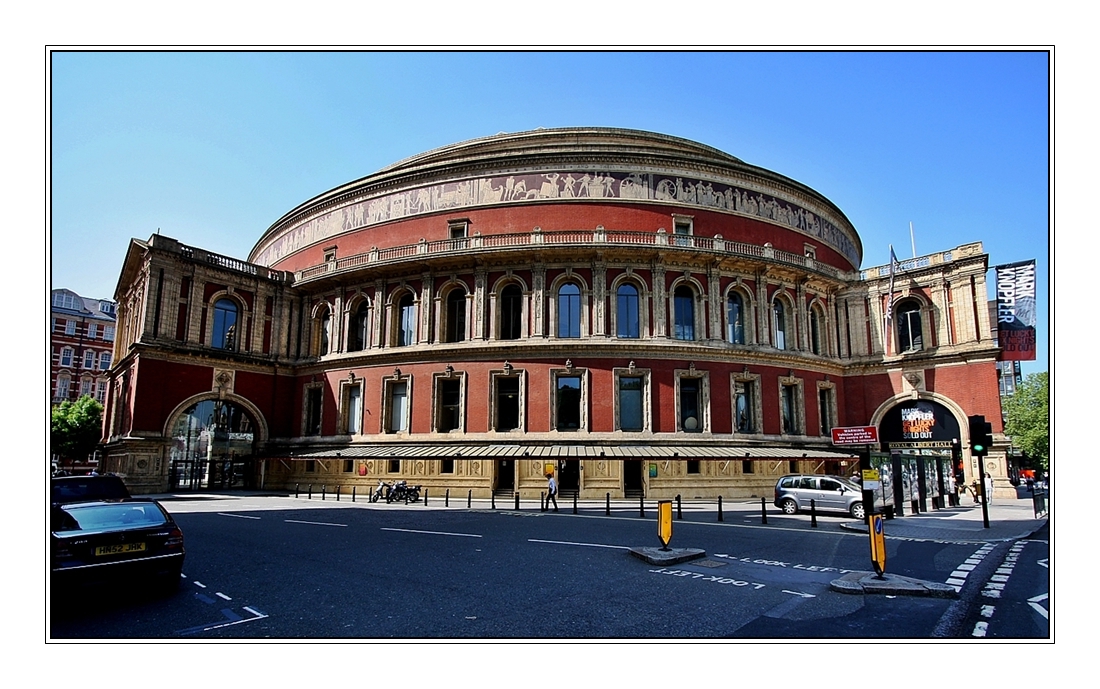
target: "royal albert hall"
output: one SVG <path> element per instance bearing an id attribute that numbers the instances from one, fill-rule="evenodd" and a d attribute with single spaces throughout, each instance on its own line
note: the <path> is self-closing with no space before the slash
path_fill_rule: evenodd
<path id="1" fill-rule="evenodd" d="M 489 136 L 425 152 L 302 202 L 261 233 L 247 260 L 218 255 L 159 234 L 130 243 L 116 290 L 118 330 L 104 425 L 104 470 L 122 474 L 135 492 L 241 487 L 365 494 L 381 480 L 405 479 L 437 495 L 538 497 L 553 470 L 565 494 L 584 498 L 770 497 L 777 478 L 788 473 L 853 474 L 860 450 L 872 450 L 919 499 L 947 496 L 956 478 L 970 482 L 979 468 L 967 449 L 967 415 L 983 413 L 1004 445 L 986 283 L 988 257 L 977 241 L 890 265 L 861 269 L 864 248 L 855 229 L 835 203 L 805 185 L 702 144 L 662 134 L 610 128 L 565 128 Z M 831 429 L 875 426 L 880 441 L 872 447 L 834 444 Z M 1007 487 L 1004 450 L 993 447 L 984 467 Z"/>

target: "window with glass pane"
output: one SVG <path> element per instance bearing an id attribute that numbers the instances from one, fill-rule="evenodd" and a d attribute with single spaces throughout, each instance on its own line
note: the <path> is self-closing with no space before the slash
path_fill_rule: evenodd
<path id="1" fill-rule="evenodd" d="M 747 380 L 735 382 L 735 414 L 737 433 L 756 433 L 754 415 L 754 382 Z"/>
<path id="2" fill-rule="evenodd" d="M 65 334 L 70 335 L 75 335 L 76 329 L 76 322 L 72 320 L 65 320 Z"/>
<path id="3" fill-rule="evenodd" d="M 305 435 L 319 435 L 321 431 L 321 408 L 322 390 L 318 387 L 306 389 L 306 422 Z"/>
<path id="4" fill-rule="evenodd" d="M 390 414 L 388 432 L 404 432 L 407 427 L 407 383 L 403 382 L 393 382 L 390 387 Z"/>
<path id="5" fill-rule="evenodd" d="M 674 338 L 680 340 L 695 340 L 694 323 L 695 319 L 694 306 L 694 293 L 692 289 L 686 286 L 679 286 L 674 293 Z"/>
<path id="6" fill-rule="evenodd" d="M 80 389 L 80 396 L 90 395 L 92 390 L 92 381 L 89 379 L 82 379 Z"/>
<path id="7" fill-rule="evenodd" d="M 361 431 L 362 407 L 362 388 L 358 385 L 352 385 L 348 387 L 347 408 L 347 428 L 346 430 L 348 434 L 359 434 Z"/>
<path id="8" fill-rule="evenodd" d="M 501 293 L 500 316 L 501 320 L 500 327 L 500 338 L 506 340 L 512 340 L 521 338 L 522 308 L 522 291 L 518 286 L 513 284 L 504 288 Z"/>
<path id="9" fill-rule="evenodd" d="M 398 346 L 409 346 L 415 344 L 416 322 L 416 310 L 412 294 L 405 294 L 401 299 L 399 303 L 399 321 Z"/>
<path id="10" fill-rule="evenodd" d="M 819 392 L 820 434 L 824 436 L 831 435 L 831 430 L 834 424 L 832 397 L 832 388 L 820 388 Z"/>
<path id="11" fill-rule="evenodd" d="M 323 356 L 329 353 L 330 341 L 331 314 L 327 309 L 320 319 L 320 331 L 319 354 Z"/>
<path id="12" fill-rule="evenodd" d="M 439 432 L 448 432 L 460 429 L 460 418 L 461 380 L 440 380 L 439 385 Z"/>
<path id="13" fill-rule="evenodd" d="M 356 309 L 352 319 L 352 326 L 349 338 L 349 351 L 361 351 L 365 349 L 368 342 L 369 324 L 369 310 L 367 301 L 363 300 Z"/>
<path id="14" fill-rule="evenodd" d="M 810 329 L 811 349 L 812 353 L 820 355 L 822 353 L 821 342 L 821 335 L 820 328 L 821 326 L 819 312 L 815 309 L 811 309 L 810 314 Z"/>
<path id="15" fill-rule="evenodd" d="M 785 308 L 781 300 L 777 299 L 773 304 L 774 332 L 774 344 L 777 349 L 786 349 L 785 337 L 786 333 L 786 325 Z"/>
<path id="16" fill-rule="evenodd" d="M 637 288 L 631 284 L 622 284 L 617 291 L 617 309 L 616 313 L 617 323 L 617 335 L 621 338 L 640 338 L 640 318 L 639 295 Z"/>
<path id="17" fill-rule="evenodd" d="M 70 393 L 70 379 L 67 377 L 59 377 L 57 380 L 57 398 L 68 398 Z"/>
<path id="18" fill-rule="evenodd" d="M 108 341 L 113 341 L 115 337 L 115 326 L 109 325 L 105 326 L 103 338 Z"/>
<path id="19" fill-rule="evenodd" d="M 624 431 L 642 431 L 644 426 L 643 411 L 643 377 L 619 377 L 619 407 L 620 429 Z"/>
<path id="20" fill-rule="evenodd" d="M 581 334 L 581 306 L 580 289 L 576 284 L 568 283 L 561 287 L 558 294 L 558 336 L 565 338 L 579 338 Z"/>
<path id="21" fill-rule="evenodd" d="M 215 303 L 211 347 L 229 350 L 234 350 L 236 341 L 236 326 L 238 314 L 238 307 L 231 299 L 222 299 Z"/>
<path id="22" fill-rule="evenodd" d="M 108 352 L 101 352 L 99 356 L 99 368 L 102 370 L 106 370 L 110 368 L 112 358 L 112 354 Z"/>
<path id="23" fill-rule="evenodd" d="M 90 350 L 85 350 L 84 354 L 83 363 L 83 367 L 86 369 L 90 369 L 94 368 L 95 351 Z"/>
<path id="24" fill-rule="evenodd" d="M 447 319 L 445 337 L 445 342 L 460 342 L 465 340 L 466 322 L 466 293 L 460 289 L 453 289 L 448 294 L 446 315 Z"/>
<path id="25" fill-rule="evenodd" d="M 97 383 L 96 398 L 102 404 L 105 400 L 106 392 L 107 388 L 107 384 L 104 380 Z"/>
<path id="26" fill-rule="evenodd" d="M 60 365 L 64 367 L 68 367 L 72 365 L 73 355 L 73 350 L 69 348 L 65 348 L 61 350 L 60 359 Z"/>
<path id="27" fill-rule="evenodd" d="M 581 423 L 581 378 L 577 376 L 559 376 L 556 380 L 556 392 L 557 430 L 577 430 Z"/>
<path id="28" fill-rule="evenodd" d="M 496 431 L 507 431 L 516 429 L 519 425 L 519 377 L 496 377 Z"/>
<path id="29" fill-rule="evenodd" d="M 782 432 L 786 434 L 796 433 L 795 422 L 795 387 L 790 385 L 785 385 L 781 387 L 781 412 Z"/>
<path id="30" fill-rule="evenodd" d="M 919 305 L 909 302 L 899 307 L 897 316 L 899 347 L 901 352 L 914 351 L 922 350 L 922 325 Z"/>
<path id="31" fill-rule="evenodd" d="M 741 296 L 735 292 L 731 292 L 727 302 L 727 335 L 729 343 L 744 344 L 744 325 L 743 300 Z"/>
<path id="32" fill-rule="evenodd" d="M 688 432 L 702 432 L 702 421 L 700 412 L 699 383 L 699 378 L 680 378 L 680 422 L 681 430 Z"/>

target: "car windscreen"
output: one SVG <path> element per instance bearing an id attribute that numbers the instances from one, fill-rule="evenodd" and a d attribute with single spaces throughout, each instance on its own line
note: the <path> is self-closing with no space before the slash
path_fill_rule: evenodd
<path id="1" fill-rule="evenodd" d="M 51 483 L 51 502 L 56 503 L 64 503 L 100 499 L 119 500 L 129 498 L 130 494 L 120 478 L 112 476 L 80 477 L 53 479 Z"/>
<path id="2" fill-rule="evenodd" d="M 74 505 L 60 510 L 65 516 L 54 523 L 54 529 L 60 531 L 81 530 L 85 531 L 124 528 L 151 527 L 165 524 L 168 520 L 155 503 L 104 503 L 102 504 Z"/>

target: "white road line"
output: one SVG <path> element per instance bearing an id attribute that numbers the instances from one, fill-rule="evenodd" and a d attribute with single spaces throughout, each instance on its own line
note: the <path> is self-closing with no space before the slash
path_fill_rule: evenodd
<path id="1" fill-rule="evenodd" d="M 268 616 L 264 615 L 253 609 L 251 607 L 245 606 L 243 609 L 253 614 L 254 615 L 261 617 L 266 617 Z"/>
<path id="2" fill-rule="evenodd" d="M 816 597 L 815 595 L 806 593 L 788 590 L 782 590 L 783 593 L 791 594 L 805 598 L 811 598 Z"/>
<path id="3" fill-rule="evenodd" d="M 480 538 L 483 536 L 476 534 L 472 534 L 419 530 L 382 527 L 381 530 L 390 531 L 427 534 L 466 537 Z"/>
<path id="4" fill-rule="evenodd" d="M 294 520 L 288 519 L 283 521 L 287 523 L 294 523 L 303 524 L 320 525 L 331 526 L 344 527 L 348 526 L 345 524 L 331 523 L 308 521 Z"/>
<path id="5" fill-rule="evenodd" d="M 268 615 L 259 615 L 256 617 L 249 618 L 203 628 L 203 631 L 208 631 L 253 621 L 266 618 Z"/>
<path id="6" fill-rule="evenodd" d="M 201 588 L 206 588 L 206 586 L 197 580 L 193 582 L 193 583 Z"/>
<path id="7" fill-rule="evenodd" d="M 239 515 L 235 514 L 218 512 L 217 514 L 221 516 L 233 517 L 238 518 L 258 520 L 262 518 L 254 516 Z"/>
<path id="8" fill-rule="evenodd" d="M 1029 605 L 1045 618 L 1049 620 L 1047 609 L 1038 604 L 1048 598 L 1048 594 L 1042 594 L 1040 595 L 1029 599 Z"/>
<path id="9" fill-rule="evenodd" d="M 215 595 L 225 600 L 232 600 L 232 598 L 220 592 L 216 592 Z"/>
<path id="10" fill-rule="evenodd" d="M 537 539 L 527 539 L 531 542 L 553 544 L 570 545 L 590 547 L 596 547 L 616 549 L 625 549 L 629 550 L 629 547 L 625 546 L 576 542 L 556 541 Z"/>

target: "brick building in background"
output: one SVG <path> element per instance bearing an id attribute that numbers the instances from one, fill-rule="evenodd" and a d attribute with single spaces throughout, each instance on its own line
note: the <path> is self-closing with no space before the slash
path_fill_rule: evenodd
<path id="1" fill-rule="evenodd" d="M 790 472 L 852 474 L 857 454 L 830 441 L 833 426 L 876 426 L 885 452 L 892 453 L 932 499 L 950 492 L 957 464 L 969 482 L 977 468 L 967 455 L 967 415 L 984 413 L 1002 442 L 996 363 L 999 351 L 990 334 L 986 280 L 988 258 L 977 241 L 896 264 L 861 270 L 862 241 L 839 207 L 807 186 L 696 142 L 631 129 L 577 128 L 495 135 L 426 152 L 303 202 L 263 232 L 247 260 L 224 257 L 161 235 L 131 242 L 118 283 L 118 337 L 105 418 L 106 469 L 122 473 L 135 492 L 241 485 L 281 489 L 307 483 L 365 489 L 380 480 L 407 479 L 433 491 L 538 495 L 551 469 L 564 489 L 585 497 L 770 496 L 777 477 Z M 1005 481 L 1004 453 L 996 450 L 986 459 L 999 483 Z"/>
<path id="2" fill-rule="evenodd" d="M 85 298 L 68 289 L 54 289 L 51 293 L 51 357 L 50 380 L 51 402 L 54 407 L 64 401 L 76 401 L 80 396 L 88 395 L 105 404 L 108 385 L 108 372 L 112 363 L 116 322 L 114 301 Z"/>

